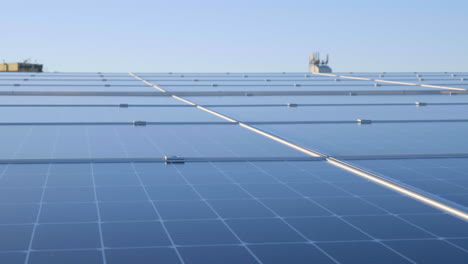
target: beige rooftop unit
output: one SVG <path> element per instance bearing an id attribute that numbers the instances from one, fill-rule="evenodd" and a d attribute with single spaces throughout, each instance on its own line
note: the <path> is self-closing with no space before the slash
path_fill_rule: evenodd
<path id="1" fill-rule="evenodd" d="M 25 62 L 17 62 L 13 63 L 1 63 L 0 66 L 0 72 L 42 72 L 43 70 L 43 65 L 41 64 L 36 64 Z"/>
<path id="2" fill-rule="evenodd" d="M 327 65 L 329 60 L 329 56 L 327 55 L 325 60 L 320 60 L 320 55 L 317 51 L 316 53 L 312 53 L 309 57 L 309 72 L 312 73 L 331 73 L 332 71 L 332 69 Z"/>

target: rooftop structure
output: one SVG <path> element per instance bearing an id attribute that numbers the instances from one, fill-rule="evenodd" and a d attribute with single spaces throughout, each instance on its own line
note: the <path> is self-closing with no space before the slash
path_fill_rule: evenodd
<path id="1" fill-rule="evenodd" d="M 332 70 L 328 65 L 329 60 L 329 56 L 327 55 L 325 60 L 320 60 L 320 55 L 317 51 L 316 53 L 312 53 L 309 57 L 309 72 L 312 73 L 330 73 L 333 71 Z"/>
<path id="2" fill-rule="evenodd" d="M 41 64 L 36 64 L 25 62 L 17 62 L 13 63 L 4 63 L 0 64 L 0 72 L 42 72 L 43 70 L 43 65 Z"/>
<path id="3" fill-rule="evenodd" d="M 106 263 L 194 263 L 198 264 L 241 263 L 465 263 L 468 258 L 468 141 L 466 137 L 468 129 L 468 73 L 457 72 L 419 73 L 351 73 L 315 74 L 296 73 L 0 73 L 0 110 L 0 263 Z"/>

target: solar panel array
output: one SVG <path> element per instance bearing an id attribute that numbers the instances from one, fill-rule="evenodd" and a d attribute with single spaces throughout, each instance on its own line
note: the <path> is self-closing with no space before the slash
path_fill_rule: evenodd
<path id="1" fill-rule="evenodd" d="M 344 73 L 330 74 L 282 73 L 1 73 L 0 78 L 0 127 L 0 263 L 25 264 L 217 263 L 468 263 L 468 140 L 468 111 L 467 73 Z"/>

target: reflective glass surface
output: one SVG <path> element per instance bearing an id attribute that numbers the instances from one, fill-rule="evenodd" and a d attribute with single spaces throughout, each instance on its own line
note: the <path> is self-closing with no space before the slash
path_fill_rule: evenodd
<path id="1" fill-rule="evenodd" d="M 135 126 L 130 125 L 40 125 L 36 126 L 26 125 L 5 125 L 1 127 L 3 136 L 0 140 L 2 147 L 0 154 L 0 159 L 29 159 L 62 158 L 161 158 L 165 156 L 204 157 L 276 157 L 291 156 L 295 157 L 307 155 L 234 124 L 216 125 L 157 125 Z"/>
<path id="2" fill-rule="evenodd" d="M 219 84 L 201 86 L 203 85 L 171 85 L 161 86 L 164 90 L 175 92 L 193 92 L 197 91 L 210 92 L 250 92 L 259 91 L 257 92 L 274 91 L 328 91 L 326 92 L 335 91 L 376 91 L 374 90 L 389 91 L 414 90 L 428 90 L 428 88 L 416 86 L 383 85 L 378 87 L 374 87 L 373 83 L 358 85 L 341 85 L 334 83 L 326 86 L 314 85 L 303 85 L 295 86 L 294 84 L 288 85 L 260 85 L 256 86 L 250 85 L 230 85 L 232 86 Z"/>
<path id="3" fill-rule="evenodd" d="M 235 119 L 242 121 L 354 121 L 358 119 L 385 120 L 421 120 L 454 119 L 464 119 L 468 117 L 468 105 L 434 105 L 419 107 L 415 105 L 383 105 L 379 106 L 304 106 L 290 107 L 286 106 L 244 107 L 209 107 L 211 109 Z"/>
<path id="4" fill-rule="evenodd" d="M 127 73 L 10 73 L 0 73 L 0 156 L 0 264 L 126 264 L 135 263 L 194 264 L 375 263 L 435 263 L 466 264 L 468 257 L 467 192 L 468 144 L 466 140 L 468 95 L 458 91 L 421 87 L 422 83 L 459 83 L 468 73 L 338 73 L 347 76 L 368 76 L 370 80 L 300 73 L 136 73 L 136 77 Z M 417 85 L 382 83 L 375 85 L 374 79 L 407 82 Z M 142 81 L 139 77 L 168 90 L 167 94 Z M 282 124 L 238 124 L 242 121 L 288 123 Z M 331 121 L 323 124 L 299 124 L 292 121 Z M 273 92 L 277 95 L 251 95 L 251 91 Z M 172 96 L 171 92 L 191 92 L 191 96 Z M 370 119 L 371 123 L 359 125 L 355 119 Z M 388 188 L 390 182 L 406 189 Z M 232 123 L 220 117 L 218 113 L 229 116 Z M 317 95 L 297 95 L 301 92 L 313 92 Z M 318 151 L 326 154 L 318 157 L 310 151 Z M 416 193 L 424 197 L 416 201 Z"/>
<path id="5" fill-rule="evenodd" d="M 223 122 L 225 120 L 203 111 L 194 111 L 193 107 L 120 107 L 116 106 L 112 107 L 94 107 L 90 106 L 84 107 L 65 107 L 0 107 L 0 122 L 132 122 L 136 120 L 143 120 L 149 122 Z"/>
<path id="6" fill-rule="evenodd" d="M 15 86 L 9 85 L 7 86 L 0 86 L 0 92 L 39 92 L 37 91 L 46 92 L 158 92 L 160 91 L 150 86 L 120 86 L 112 85 L 108 86 L 102 85 L 97 86 L 85 85 L 76 86 L 60 85 L 25 85 Z"/>
<path id="7" fill-rule="evenodd" d="M 4 80 L 2 83 L 11 85 L 18 84 L 22 86 L 49 86 L 47 85 L 55 86 L 60 85 L 58 86 L 70 85 L 71 82 L 73 85 L 86 86 L 90 85 L 91 86 L 100 86 L 104 85 L 121 86 L 148 86 L 135 78 L 130 78 L 117 80 L 109 79 L 70 79 L 72 78 L 64 79 L 38 79 L 34 78 L 30 79 L 7 79 L 7 81 Z"/>
<path id="8" fill-rule="evenodd" d="M 307 86 L 320 86 L 324 85 L 326 86 L 331 85 L 335 86 L 338 84 L 344 86 L 350 86 L 369 85 L 369 81 L 361 81 L 349 79 L 328 79 L 320 78 L 322 79 L 308 78 L 296 78 L 287 79 L 283 78 L 279 79 L 272 79 L 264 78 L 266 79 L 256 78 L 220 78 L 198 79 L 175 79 L 167 80 L 163 79 L 161 80 L 148 78 L 148 80 L 152 82 L 158 83 L 158 85 L 163 87 L 180 86 L 211 86 L 215 84 L 226 86 L 289 86 L 297 84 Z"/>
<path id="9" fill-rule="evenodd" d="M 427 123 L 375 123 L 363 125 L 355 124 L 295 124 L 294 126 L 284 125 L 256 125 L 254 126 L 307 147 L 323 152 L 330 155 L 374 155 L 397 154 L 437 154 L 460 153 L 468 153 L 468 141 L 465 140 L 468 129 L 468 122 L 429 122 Z"/>
<path id="10" fill-rule="evenodd" d="M 334 263 L 338 260 L 342 263 L 377 261 L 381 263 L 418 263 L 426 257 L 417 252 L 424 245 L 432 245 L 432 255 L 450 254 L 451 263 L 463 263 L 468 254 L 450 240 L 468 232 L 468 228 L 461 220 L 369 182 L 357 176 L 334 167 L 323 161 L 309 162 L 220 162 L 167 165 L 160 163 L 95 163 L 73 164 L 4 164 L 1 171 L 7 180 L 0 181 L 0 234 L 0 256 L 7 261 L 30 259 L 30 263 L 108 263 L 158 262 L 169 263 L 281 263 Z M 368 253 L 355 255 L 354 250 Z M 408 249 L 408 242 L 416 245 Z"/>
<path id="11" fill-rule="evenodd" d="M 19 95 L 13 96 L 12 95 L 4 96 L 0 96 L 0 105 L 21 105 L 36 104 L 40 105 L 49 104 L 59 105 L 76 104 L 92 105 L 93 104 L 112 104 L 116 105 L 123 104 L 142 105 L 182 105 L 186 106 L 186 104 L 169 96 L 48 96 L 44 95 L 36 96 Z"/>
<path id="12" fill-rule="evenodd" d="M 403 103 L 414 104 L 415 102 L 438 103 L 468 103 L 468 95 L 454 95 L 452 96 L 443 94 L 425 95 L 415 95 L 408 94 L 404 95 L 357 95 L 353 96 L 345 95 L 300 95 L 262 96 L 257 95 L 249 96 L 184 96 L 184 98 L 202 105 L 244 105 L 281 104 L 285 105 L 290 103 L 303 104 L 380 104 Z"/>
<path id="13" fill-rule="evenodd" d="M 468 210 L 468 158 L 455 158 L 449 159 L 445 158 L 431 159 L 403 159 L 381 160 L 360 160 L 350 161 L 354 164 L 373 172 L 396 181 L 410 186 L 428 194 L 436 196 L 440 199 L 454 203 Z"/>

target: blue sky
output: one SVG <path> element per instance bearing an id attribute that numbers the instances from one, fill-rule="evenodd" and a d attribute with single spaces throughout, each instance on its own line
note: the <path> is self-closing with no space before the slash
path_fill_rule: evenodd
<path id="1" fill-rule="evenodd" d="M 366 0 L 344 1 L 333 0 L 329 1 L 301 0 L 292 1 L 238 0 L 234 1 L 136 0 L 131 1 L 109 0 L 93 1 L 89 0 L 71 1 L 46 0 L 38 1 L 2 1 L 0 20 L 0 60 L 17 61 L 30 57 L 44 64 L 49 71 L 158 72 L 293 72 L 306 71 L 308 54 L 315 50 L 331 54 L 330 66 L 336 71 L 468 71 L 468 0 L 432 1 L 412 0 L 374 1 Z"/>

